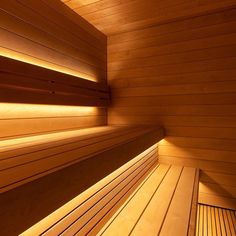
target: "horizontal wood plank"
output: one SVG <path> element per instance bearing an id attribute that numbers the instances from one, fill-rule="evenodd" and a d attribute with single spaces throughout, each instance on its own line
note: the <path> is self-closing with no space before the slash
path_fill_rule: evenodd
<path id="1" fill-rule="evenodd" d="M 185 218 L 186 222 L 185 224 L 182 220 L 178 225 L 179 229 L 178 233 L 182 235 L 187 235 L 188 228 L 191 209 L 194 203 L 196 208 L 196 198 L 193 200 L 195 185 L 198 186 L 198 178 L 194 168 L 183 168 L 180 166 L 173 166 L 160 164 L 146 179 L 134 193 L 130 197 L 125 203 L 100 231 L 98 235 L 142 235 L 146 233 L 149 235 L 155 235 L 159 234 L 168 235 L 172 235 L 164 231 L 166 230 L 165 225 L 174 218 L 176 214 L 172 212 L 177 208 L 173 206 L 178 202 L 179 207 L 181 201 L 181 211 L 178 215 L 181 219 Z M 185 188 L 187 181 L 189 184 L 189 193 L 180 189 Z M 186 205 L 184 207 L 182 200 L 184 196 Z M 183 214 L 183 209 L 186 210 L 186 214 Z M 120 227 L 121 223 L 124 227 Z M 189 174 L 188 178 L 185 177 Z"/>
<path id="2" fill-rule="evenodd" d="M 148 4 L 144 1 L 135 1 L 133 0 L 128 2 L 122 0 L 118 3 L 114 1 L 101 0 L 97 1 L 92 0 L 78 1 L 73 0 L 67 1 L 61 0 L 72 9 L 91 23 L 95 25 L 101 31 L 109 35 L 124 33 L 152 27 L 154 25 L 158 25 L 167 24 L 171 21 L 174 25 L 176 21 L 184 21 L 188 18 L 196 18 L 211 13 L 216 15 L 219 11 L 223 11 L 227 9 L 235 8 L 235 2 L 231 0 L 218 1 L 218 0 L 213 3 L 210 1 L 200 1 L 198 4 L 193 1 L 167 1 L 163 2 L 159 0 L 154 1 L 154 0 L 149 1 Z M 207 23 L 210 20 L 206 20 Z"/>
<path id="3" fill-rule="evenodd" d="M 7 227 L 0 227 L 3 233 L 19 233 L 25 230 L 72 199 L 82 192 L 120 167 L 163 138 L 163 129 L 149 128 L 120 128 L 120 135 L 116 127 L 113 131 L 114 137 L 112 139 L 112 134 L 108 135 L 109 127 L 97 131 L 101 138 L 89 138 L 88 135 L 96 134 L 96 128 L 91 128 L 90 132 L 84 132 L 84 141 L 76 141 L 75 132 L 65 136 L 64 143 L 67 145 L 62 145 L 63 141 L 59 131 L 58 134 L 58 143 L 55 135 L 52 135 L 54 150 L 65 152 L 58 155 L 63 155 L 66 163 L 58 165 L 61 158 L 56 157 L 55 153 L 51 153 L 51 157 L 55 159 L 56 168 L 51 166 L 47 171 L 43 170 L 37 173 L 36 169 L 46 167 L 44 161 L 48 159 L 42 158 L 39 164 L 31 166 L 28 173 L 31 177 L 25 175 L 27 171 L 21 171 L 16 174 L 16 169 L 21 168 L 25 163 L 19 163 L 13 168 L 15 173 L 7 178 L 3 177 L 0 179 L 10 181 L 16 177 L 21 177 L 15 183 L 8 186 L 1 195 L 0 200 L 2 219 L 1 223 Z M 101 212 L 101 219 L 107 211 L 111 214 L 118 208 L 121 196 L 127 197 L 132 193 L 139 182 L 157 163 L 156 144 L 148 151 L 144 152 L 145 157 L 141 155 L 140 157 L 148 158 L 143 167 L 138 164 L 138 169 L 133 171 L 129 177 L 120 179 L 122 183 L 117 190 L 122 191 L 120 195 L 110 201 L 112 194 L 108 195 L 107 201 L 109 202 Z M 43 142 L 43 137 L 35 139 L 33 143 L 34 147 L 39 140 L 39 147 L 46 149 L 41 152 L 46 152 L 50 155 L 50 150 L 47 139 L 50 135 Z M 4 159 L 14 166 L 14 160 L 19 161 L 22 155 Z M 29 139 L 23 138 L 22 150 L 27 150 L 25 145 L 30 146 Z M 80 159 L 79 163 L 74 160 L 78 158 L 79 153 L 84 154 L 84 158 Z M 14 145 L 20 150 L 19 140 L 9 144 Z M 76 145 L 80 147 L 74 157 L 70 156 L 75 150 Z M 83 228 L 86 232 L 90 230 L 93 224 L 87 227 Z M 14 214 L 14 227 L 11 227 L 12 221 L 12 214 Z M 11 152 L 6 145 L 6 150 L 5 154 Z M 29 166 L 35 162 L 29 159 Z M 113 203 L 117 206 L 111 211 Z M 90 141 L 94 142 L 91 147 L 89 144 Z M 9 170 L 12 168 L 7 168 L 2 173 Z M 51 165 L 53 162 L 49 160 L 48 164 Z M 95 225 L 98 218 L 94 218 Z M 27 196 L 31 198 L 26 201 Z M 115 189 L 112 193 L 116 194 Z M 51 190 L 45 192 L 45 189 Z M 88 172 L 93 174 L 87 175 Z M 114 136 L 118 132 L 117 137 Z M 60 142 L 60 146 L 56 147 Z M 34 151 L 33 155 L 37 154 Z M 141 171 L 138 171 L 139 167 Z"/>
<path id="4" fill-rule="evenodd" d="M 86 107 L 86 109 L 80 106 L 101 106 L 106 107 L 109 95 L 106 83 L 106 46 L 106 36 L 59 1 L 43 1 L 37 2 L 27 1 L 3 0 L 0 4 L 0 30 L 1 34 L 0 51 L 0 121 L 1 131 L 0 140 L 25 135 L 34 135 L 42 133 L 97 126 L 107 124 L 106 109 Z"/>
<path id="5" fill-rule="evenodd" d="M 2 63 L 0 69 L 2 71 L 8 72 L 7 74 L 12 80 L 9 81 L 3 74 L 3 79 L 0 84 L 1 93 L 0 100 L 1 102 L 22 103 L 46 104 L 69 105 L 101 106 L 106 106 L 109 97 L 108 93 L 108 89 L 104 84 L 102 90 L 98 88 L 103 86 L 91 81 L 84 82 L 84 80 L 80 78 L 75 78 L 68 75 L 60 77 L 60 73 L 41 68 L 25 63 L 2 57 L 1 58 Z M 33 80 L 28 72 L 28 67 L 33 75 Z M 18 76 L 22 76 L 26 79 L 22 80 Z M 47 79 L 43 76 L 47 73 Z M 73 80 L 77 82 L 69 84 Z M 59 75 L 59 78 L 53 79 Z M 13 74 L 17 71 L 17 75 Z M 69 81 L 66 80 L 69 76 Z"/>
<path id="6" fill-rule="evenodd" d="M 202 169 L 203 177 L 203 184 L 214 184 L 211 192 L 218 199 L 227 193 L 223 190 L 227 190 L 228 196 L 234 196 L 235 180 L 235 165 L 234 161 L 236 136 L 234 107 L 236 99 L 234 88 L 235 82 L 235 44 L 236 36 L 235 31 L 236 27 L 235 8 L 230 6 L 214 11 L 209 11 L 202 14 L 181 18 L 177 18 L 173 21 L 159 23 L 143 28 L 136 29 L 137 25 L 152 21 L 146 18 L 139 21 L 125 22 L 139 16 L 139 4 L 138 12 L 123 20 L 127 26 L 122 26 L 116 30 L 126 27 L 131 27 L 128 31 L 108 36 L 108 78 L 112 93 L 112 103 L 108 113 L 108 123 L 114 125 L 143 124 L 156 125 L 161 124 L 165 129 L 166 137 L 159 145 L 160 159 L 163 163 L 185 165 Z M 181 11 L 190 10 L 192 2 L 175 3 L 166 2 L 162 5 L 170 4 L 169 8 L 162 11 L 166 13 L 172 8 L 175 14 Z M 94 23 L 101 27 L 104 19 L 110 19 L 115 16 L 107 13 L 103 20 L 95 19 Z M 211 2 L 201 2 L 202 11 Z M 225 3 L 217 1 L 214 6 Z M 84 15 L 92 18 L 92 13 Z M 150 3 L 153 8 L 150 12 L 154 9 L 154 2 Z M 156 11 L 162 8 L 160 3 Z M 206 196 L 207 204 L 211 203 Z M 128 6 L 134 4 L 129 2 Z"/>

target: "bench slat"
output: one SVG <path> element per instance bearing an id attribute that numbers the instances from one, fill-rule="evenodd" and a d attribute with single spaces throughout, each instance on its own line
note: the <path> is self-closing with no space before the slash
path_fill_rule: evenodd
<path id="1" fill-rule="evenodd" d="M 137 171 L 137 173 L 141 171 L 145 168 L 145 163 L 155 160 L 157 161 L 156 149 L 152 150 L 149 150 L 151 151 L 139 161 L 137 162 L 126 171 L 116 178 L 116 177 L 112 177 L 115 178 L 111 183 L 110 183 L 103 189 L 90 198 L 89 201 L 88 201 L 76 209 L 50 229 L 48 231 L 46 235 L 57 235 L 59 234 L 68 228 L 74 221 L 76 224 L 76 228 L 80 228 L 79 227 L 78 219 L 85 221 L 84 218 L 85 215 L 82 216 L 83 212 L 86 212 L 86 217 L 88 217 L 89 210 L 95 213 L 94 206 L 99 202 L 100 207 L 102 207 L 100 201 L 102 200 L 104 201 L 105 196 L 112 193 L 113 198 L 117 194 L 111 192 L 113 189 L 117 191 L 115 188 L 123 181 L 125 184 L 128 183 L 129 178 L 133 176 Z M 70 232 L 73 230 L 69 229 L 66 231 Z"/>
<path id="2" fill-rule="evenodd" d="M 143 235 L 156 235 L 160 232 L 165 216 L 170 204 L 172 199 L 180 176 L 182 171 L 182 167 L 178 166 L 172 166 L 162 183 L 157 190 L 151 200 L 144 212 L 132 231 L 131 235 L 136 235 L 134 236 Z"/>
<path id="3" fill-rule="evenodd" d="M 0 232 L 4 235 L 12 234 L 17 235 L 29 228 L 74 198 L 93 185 L 113 172 L 162 139 L 164 135 L 162 129 L 158 127 L 154 128 L 150 127 L 122 127 L 109 130 L 109 126 L 105 129 L 95 132 L 95 128 L 89 132 L 85 132 L 78 138 L 74 132 L 61 138 L 61 132 L 57 132 L 58 138 L 55 135 L 52 140 L 52 144 L 47 143 L 50 139 L 50 133 L 44 141 L 42 137 L 36 138 L 33 137 L 32 147 L 30 145 L 29 137 L 24 137 L 22 144 L 18 140 L 11 143 L 0 151 L 4 156 L 0 162 L 5 164 L 0 167 L 6 167 L 0 173 L 0 179 L 1 183 L 8 184 L 3 186 L 0 199 L 1 213 Z M 116 190 L 113 190 L 103 196 L 102 205 L 96 204 L 91 206 L 97 213 L 93 216 L 92 211 L 88 210 L 88 216 L 84 215 L 80 221 L 79 227 L 76 226 L 79 220 L 76 220 L 74 233 L 84 234 L 92 230 L 99 231 L 112 215 L 129 196 L 157 163 L 157 148 L 155 148 L 155 155 L 143 166 L 141 165 L 139 170 L 131 173 L 122 182 Z M 8 148 L 15 146 L 15 152 Z M 12 227 L 12 218 L 14 218 L 14 227 Z M 17 154 L 17 150 L 20 150 L 20 155 Z M 15 153 L 12 157 L 8 154 Z M 32 149 L 27 151 L 30 146 Z"/>
<path id="4" fill-rule="evenodd" d="M 199 183 L 199 170 L 196 170 L 195 175 L 194 189 L 193 193 L 192 202 L 191 214 L 189 224 L 188 232 L 188 236 L 195 236 L 196 232 L 197 211 L 198 205 L 197 207 L 198 201 Z"/>
<path id="5" fill-rule="evenodd" d="M 125 197 L 129 196 L 130 193 L 131 195 L 130 189 L 135 189 L 136 183 L 146 174 L 144 173 L 148 173 L 151 168 L 157 163 L 154 159 L 153 161 L 149 163 L 145 166 L 143 170 L 138 173 L 132 173 L 132 177 L 133 177 L 127 184 L 123 183 L 123 186 L 121 186 L 120 192 L 113 197 L 108 203 L 95 217 L 91 218 L 90 222 L 78 231 L 74 229 L 70 230 L 64 234 L 61 235 L 64 236 L 68 236 L 72 235 L 71 232 L 73 233 L 74 232 L 76 236 L 82 236 L 87 235 L 92 228 L 93 228 L 92 225 L 96 225 L 99 221 L 99 220 L 105 218 L 103 217 L 107 217 L 107 215 L 112 208 L 117 205 L 122 198 Z M 77 224 L 76 227 L 74 228 L 77 228 Z"/>
<path id="6" fill-rule="evenodd" d="M 169 209 L 167 214 L 165 218 L 165 221 L 161 230 L 160 235 L 161 236 L 183 235 L 187 235 L 191 208 L 193 191 L 194 191 L 194 185 L 195 179 L 196 169 L 188 167 L 184 167 L 177 187 Z"/>
<path id="7" fill-rule="evenodd" d="M 91 202 L 97 201 L 101 199 L 105 194 L 109 192 L 112 187 L 110 186 L 115 186 L 119 181 L 121 179 L 128 174 L 131 173 L 134 168 L 142 164 L 145 160 L 150 158 L 153 154 L 157 159 L 157 155 L 156 144 L 127 163 L 121 168 L 117 169 L 116 171 L 111 174 L 113 178 L 110 178 L 110 175 L 104 178 L 99 182 L 94 185 L 67 203 L 62 207 L 58 209 L 53 213 L 47 217 L 30 228 L 25 235 L 39 235 L 46 232 L 49 236 L 52 232 L 52 234 L 57 235 L 67 228 L 70 224 L 76 217 L 79 218 L 83 213 L 81 209 L 82 208 L 85 210 L 92 206 Z"/>
<path id="8" fill-rule="evenodd" d="M 0 183 L 0 191 L 3 192 L 17 186 L 30 181 L 33 179 L 46 175 L 54 171 L 65 167 L 72 164 L 90 157 L 93 155 L 100 153 L 108 149 L 111 149 L 116 146 L 129 141 L 133 139 L 146 133 L 150 132 L 150 129 L 142 129 L 138 128 L 134 129 L 126 129 L 120 128 L 122 129 L 115 132 L 109 133 L 109 135 L 103 135 L 99 130 L 97 138 L 87 138 L 84 140 L 81 138 L 70 144 L 65 140 L 61 143 L 65 143 L 58 147 L 42 149 L 37 146 L 35 151 L 28 154 L 23 154 L 9 158 L 3 155 L 0 161 L 1 162 Z M 60 137 L 60 132 L 57 136 Z M 89 134 L 93 135 L 92 133 Z"/>
<path id="9" fill-rule="evenodd" d="M 124 205 L 114 217 L 108 222 L 106 227 L 104 227 L 98 235 L 116 236 L 128 235 L 138 220 L 142 212 L 145 208 L 149 200 L 163 180 L 170 167 L 169 165 L 160 164 L 143 184 L 134 194 L 134 195 L 130 197 Z"/>
<path id="10" fill-rule="evenodd" d="M 101 230 L 98 235 L 109 236 L 117 236 L 132 235 L 136 236 L 140 235 L 161 235 L 165 236 L 170 235 L 195 235 L 195 222 L 197 210 L 197 200 L 199 171 L 194 168 L 160 164 L 144 182 L 138 189 L 126 202 Z"/>

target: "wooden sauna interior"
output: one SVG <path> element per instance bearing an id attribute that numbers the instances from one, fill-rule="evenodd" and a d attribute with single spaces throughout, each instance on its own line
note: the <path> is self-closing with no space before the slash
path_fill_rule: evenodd
<path id="1" fill-rule="evenodd" d="M 0 236 L 74 235 L 147 236 L 236 236 L 236 0 L 37 0 L 0 0 Z"/>

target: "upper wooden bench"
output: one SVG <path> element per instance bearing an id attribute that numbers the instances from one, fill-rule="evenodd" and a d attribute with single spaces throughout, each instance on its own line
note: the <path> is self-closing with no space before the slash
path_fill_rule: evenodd
<path id="1" fill-rule="evenodd" d="M 0 198 L 0 235 L 17 235 L 30 227 L 74 198 L 128 162 L 164 137 L 163 129 L 159 127 L 122 127 L 105 126 L 37 135 L 8 140 L 4 140 L 0 141 L 0 189 L 1 193 Z M 135 175 L 141 171 L 140 175 L 144 176 L 153 164 L 157 162 L 156 148 L 150 154 L 144 155 L 142 161 L 133 168 L 142 168 L 130 173 L 134 177 L 141 179 Z M 119 183 L 124 180 L 120 177 Z M 136 185 L 133 181 L 131 186 Z"/>
<path id="2" fill-rule="evenodd" d="M 65 167 L 109 150 L 113 150 L 115 147 L 125 145 L 135 140 L 135 149 L 143 151 L 144 149 L 137 148 L 140 144 L 136 143 L 139 139 L 144 143 L 146 138 L 149 146 L 145 145 L 143 146 L 148 147 L 160 140 L 163 136 L 163 132 L 161 128 L 155 128 L 121 127 L 103 126 L 101 127 L 97 127 L 75 130 L 38 135 L 14 139 L 0 141 L 0 192 L 4 192 L 8 190 L 38 178 L 49 174 Z M 119 150 L 120 156 L 124 150 Z M 138 153 L 133 149 L 133 153 Z M 149 137 L 153 140 L 151 142 Z M 125 160 L 128 161 L 129 157 Z"/>

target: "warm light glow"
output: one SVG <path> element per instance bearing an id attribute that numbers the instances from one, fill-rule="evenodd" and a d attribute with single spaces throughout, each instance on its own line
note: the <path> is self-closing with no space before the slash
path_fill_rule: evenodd
<path id="1" fill-rule="evenodd" d="M 74 117 L 85 116 L 97 116 L 99 112 L 98 108 L 96 107 L 69 106 L 49 105 L 24 104 L 5 103 L 0 103 L 0 117 L 2 120 L 6 119 L 11 119 L 44 118 L 52 118 L 50 117 L 57 118 Z M 12 147 L 12 145 L 20 144 L 29 142 L 28 146 L 33 144 L 31 143 L 35 141 L 47 142 L 47 140 L 51 140 L 56 139 L 58 140 L 58 135 L 62 139 L 67 138 L 74 137 L 82 134 L 88 132 L 87 128 L 82 130 L 58 132 L 57 134 L 48 134 L 31 136 L 31 137 L 18 138 L 0 141 L 0 150 L 5 150 Z"/>
<path id="2" fill-rule="evenodd" d="M 0 56 L 2 56 L 6 57 L 20 61 L 34 65 L 52 70 L 57 71 L 62 73 L 71 75 L 82 78 L 88 80 L 93 81 L 97 81 L 97 79 L 87 74 L 82 73 L 65 67 L 39 59 L 22 53 L 5 48 L 1 47 L 0 48 Z"/>
<path id="3" fill-rule="evenodd" d="M 61 118 L 72 117 L 76 117 L 85 116 L 83 117 L 90 116 L 97 116 L 100 110 L 96 107 L 69 106 L 49 105 L 24 104 L 4 103 L 0 103 L 0 118 L 3 120 L 9 120 L 14 119 L 18 120 L 20 119 L 37 118 Z M 16 144 L 29 143 L 28 145 L 32 145 L 32 142 L 36 141 L 47 142 L 47 140 L 58 139 L 58 135 L 60 135 L 60 139 L 77 136 L 79 131 L 68 131 L 66 132 L 59 132 L 59 134 L 48 134 L 32 136 L 28 138 L 27 137 L 23 138 L 17 138 L 6 140 L 0 141 L 0 150 L 6 150 Z M 86 131 L 80 131 L 81 132 L 87 132 Z M 21 121 L 24 122 L 26 121 Z"/>
<path id="4" fill-rule="evenodd" d="M 107 184 L 113 179 L 120 175 L 123 172 L 135 163 L 145 155 L 149 153 L 153 148 L 157 147 L 157 145 L 156 144 L 146 150 L 124 165 L 106 177 L 101 180 L 97 183 L 76 197 L 60 208 L 39 222 L 21 234 L 20 235 L 24 236 L 39 235 L 44 231 L 61 219 L 67 214 L 77 207 L 79 205 L 85 200 L 87 199 L 94 194 L 100 189 Z"/>
<path id="5" fill-rule="evenodd" d="M 5 151 L 12 150 L 13 146 L 15 147 L 13 148 L 19 147 L 21 148 L 31 146 L 35 143 L 38 145 L 44 143 L 52 142 L 70 138 L 77 137 L 88 134 L 91 134 L 92 131 L 96 132 L 100 131 L 101 132 L 106 130 L 108 128 L 105 126 L 99 126 L 101 127 L 96 127 L 79 129 L 67 131 L 59 131 L 52 133 L 35 135 L 33 136 L 17 138 L 4 140 L 0 141 L 0 151 Z"/>
<path id="6" fill-rule="evenodd" d="M 166 141 L 164 137 L 163 139 L 158 142 L 159 145 L 168 145 L 169 144 L 167 140 Z"/>
<path id="7" fill-rule="evenodd" d="M 98 115 L 98 107 L 76 106 L 55 105 L 33 104 L 32 104 L 10 103 L 0 103 L 0 118 L 3 119 L 17 118 L 16 119 L 22 118 L 26 118 L 30 117 L 31 118 L 52 117 L 60 117 L 75 116 L 79 116 Z"/>

